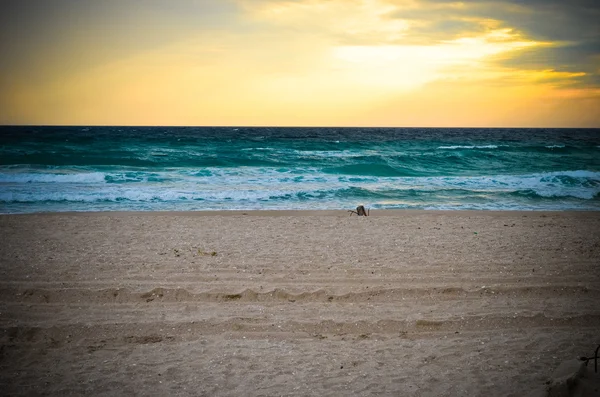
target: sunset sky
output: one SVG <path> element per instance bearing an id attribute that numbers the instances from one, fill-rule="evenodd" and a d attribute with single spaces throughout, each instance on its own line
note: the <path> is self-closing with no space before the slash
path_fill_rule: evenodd
<path id="1" fill-rule="evenodd" d="M 600 127 L 600 2 L 596 0 L 479 0 L 458 2 L 439 0 L 13 0 L 0 1 L 0 124 L 133 125 L 383 126 Z"/>

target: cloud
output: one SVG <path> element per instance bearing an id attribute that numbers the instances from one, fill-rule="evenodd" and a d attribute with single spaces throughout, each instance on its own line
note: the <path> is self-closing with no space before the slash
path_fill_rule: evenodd
<path id="1" fill-rule="evenodd" d="M 75 73 L 82 70 L 156 48 L 188 37 L 200 29 L 204 32 L 211 30 L 223 30 L 231 26 L 232 4 L 226 1 L 198 0 L 185 0 L 169 2 L 158 0 L 133 1 L 125 0 L 3 0 L 0 18 L 0 50 L 2 54 L 0 70 L 4 75 L 8 73 L 16 77 L 20 75 L 41 82 L 65 70 Z"/>
<path id="2" fill-rule="evenodd" d="M 440 0 L 425 0 L 408 6 L 403 2 L 388 2 L 396 5 L 396 9 L 389 14 L 390 18 L 409 21 L 414 27 L 409 34 L 419 39 L 444 41 L 462 35 L 474 35 L 490 29 L 509 28 L 518 34 L 531 40 L 549 44 L 497 57 L 497 65 L 512 68 L 533 70 L 552 69 L 561 72 L 579 73 L 570 82 L 582 86 L 597 85 L 600 47 L 600 3 L 594 0 L 576 0 L 572 1 L 552 0 L 533 0 L 529 1 L 511 0 L 494 1 L 490 0 L 476 0 L 459 2 Z"/>
<path id="3" fill-rule="evenodd" d="M 568 123 L 575 105 L 598 103 L 599 61 L 595 2 L 582 1 L 566 4 L 556 1 L 481 0 L 460 2 L 439 0 L 103 0 L 4 0 L 0 26 L 0 122 L 125 124 L 386 125 L 532 125 L 552 119 L 552 112 L 524 112 L 520 104 L 544 103 L 547 97 L 560 104 L 561 122 Z M 498 113 L 514 114 L 516 119 L 504 120 Z"/>
<path id="4" fill-rule="evenodd" d="M 594 0 L 572 0 L 568 1 L 560 0 L 468 0 L 458 3 L 454 1 L 436 0 L 425 0 L 418 3 L 425 10 L 449 13 L 450 16 L 468 16 L 493 19 L 498 20 L 518 29 L 534 39 L 544 41 L 548 40 L 555 41 L 573 40 L 577 41 L 592 37 L 597 37 L 600 31 L 597 21 L 600 16 L 600 4 Z M 456 4 L 462 4 L 458 8 Z"/>
<path id="5" fill-rule="evenodd" d="M 53 87 L 55 100 L 49 100 L 46 105 L 52 107 L 53 103 L 64 104 L 59 98 L 63 96 L 62 90 L 84 89 L 88 85 L 85 81 L 108 65 L 146 53 L 159 53 L 161 48 L 169 48 L 174 43 L 200 37 L 206 41 L 198 44 L 187 56 L 196 58 L 198 62 L 211 60 L 206 54 L 212 45 L 212 38 L 228 31 L 236 22 L 236 5 L 227 1 L 197 0 L 163 1 L 159 0 L 132 1 L 127 0 L 2 0 L 2 11 L 0 15 L 0 107 L 0 120 L 14 120 L 17 98 L 23 98 L 23 92 L 37 92 L 41 95 Z M 30 109 L 29 115 L 40 110 Z"/>
<path id="6" fill-rule="evenodd" d="M 385 14 L 391 11 L 392 7 L 376 1 L 352 0 L 301 0 L 293 1 L 271 0 L 237 0 L 247 17 L 256 22 L 264 29 L 270 29 L 277 28 L 277 31 L 292 34 L 310 35 L 332 44 L 362 44 L 387 43 L 402 37 L 407 27 L 404 21 L 386 19 Z"/>

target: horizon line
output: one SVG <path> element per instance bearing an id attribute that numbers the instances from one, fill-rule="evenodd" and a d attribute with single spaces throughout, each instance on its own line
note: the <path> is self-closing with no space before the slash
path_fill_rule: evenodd
<path id="1" fill-rule="evenodd" d="M 181 125 L 177 124 L 169 125 L 138 125 L 100 124 L 0 124 L 0 128 L 9 127 L 66 127 L 89 128 L 109 128 L 113 127 L 128 128 L 294 128 L 298 129 L 303 128 L 333 128 L 348 129 L 357 128 L 380 129 L 481 129 L 592 129 L 600 129 L 600 126 L 595 127 L 559 126 L 561 127 L 541 126 L 534 127 L 528 126 L 505 126 L 501 127 L 497 126 L 360 126 L 350 126 L 304 125 L 293 125 L 289 126 L 281 125 Z"/>

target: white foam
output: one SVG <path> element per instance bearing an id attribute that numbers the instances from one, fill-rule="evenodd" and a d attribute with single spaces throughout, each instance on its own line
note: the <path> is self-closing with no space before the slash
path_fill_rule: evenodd
<path id="1" fill-rule="evenodd" d="M 347 150 L 343 150 L 339 151 L 331 150 L 328 151 L 324 150 L 294 150 L 294 153 L 302 156 L 317 157 L 329 157 L 344 158 L 363 157 L 367 155 L 381 155 L 381 152 L 371 151 L 367 151 L 363 150 L 359 152 Z"/>
<path id="2" fill-rule="evenodd" d="M 394 181 L 387 181 L 380 186 L 387 188 L 395 186 L 401 188 L 409 188 L 427 191 L 434 191 L 440 189 L 463 189 L 478 192 L 510 192 L 530 190 L 543 197 L 573 197 L 583 199 L 592 199 L 600 193 L 600 172 L 581 170 L 575 171 L 566 171 L 520 175 L 479 176 L 475 177 L 430 177 L 398 178 Z M 564 185 L 559 177 L 568 177 L 579 180 L 580 184 Z"/>
<path id="3" fill-rule="evenodd" d="M 576 198 L 590 200 L 600 194 L 600 172 L 577 170 L 517 175 L 410 177 L 376 177 L 344 176 L 324 173 L 315 168 L 291 169 L 268 167 L 215 168 L 173 168 L 155 172 L 121 170 L 117 172 L 41 173 L 6 171 L 0 174 L 0 182 L 5 182 L 0 191 L 0 213 L 8 205 L 23 203 L 40 203 L 40 207 L 51 205 L 90 210 L 101 208 L 138 209 L 191 209 L 242 209 L 259 208 L 284 209 L 329 208 L 352 208 L 357 198 L 352 196 L 350 188 L 378 194 L 382 208 L 422 208 L 428 206 L 438 209 L 554 209 L 598 207 L 596 200 L 580 204 L 559 200 L 554 201 L 530 200 L 526 197 L 530 190 L 543 197 Z M 523 192 L 525 197 L 505 195 L 498 201 L 496 193 Z M 413 199 L 411 190 L 419 192 L 431 192 Z M 379 202 L 374 195 L 371 204 Z"/>

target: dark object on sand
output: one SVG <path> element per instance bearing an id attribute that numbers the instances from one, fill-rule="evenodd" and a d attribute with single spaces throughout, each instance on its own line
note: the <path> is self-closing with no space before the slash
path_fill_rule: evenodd
<path id="1" fill-rule="evenodd" d="M 370 210 L 366 210 L 364 206 L 363 205 L 359 205 L 356 209 L 356 211 L 350 210 L 347 211 L 350 212 L 350 217 L 353 213 L 356 214 L 358 215 L 356 216 L 369 216 Z"/>
<path id="2" fill-rule="evenodd" d="M 585 362 L 585 364 L 586 368 L 589 362 L 589 361 L 593 359 L 594 361 L 594 373 L 597 373 L 598 369 L 597 367 L 598 363 L 597 362 L 598 358 L 600 358 L 598 355 L 598 353 L 600 349 L 600 345 L 599 344 L 595 351 L 593 357 L 580 357 L 580 360 Z"/>
<path id="3" fill-rule="evenodd" d="M 600 388 L 600 376 L 597 372 L 597 365 L 598 353 L 600 346 L 598 346 L 595 351 L 593 357 L 581 357 L 577 360 L 567 360 L 562 362 L 554 371 L 547 385 L 545 396 L 550 397 L 570 397 L 599 396 Z M 590 360 L 594 360 L 595 366 L 594 371 L 587 367 Z"/>

